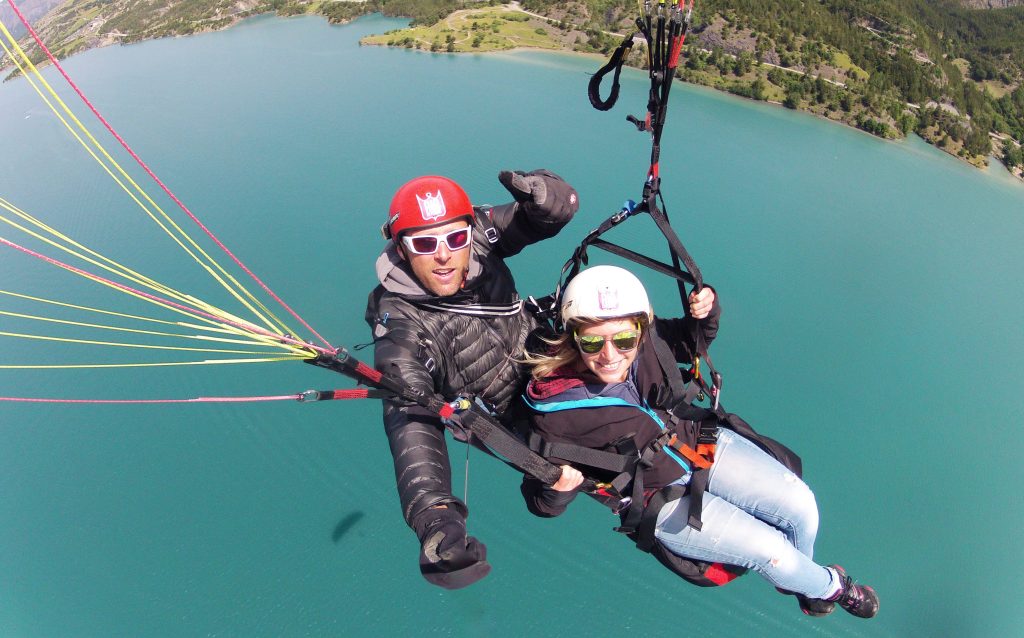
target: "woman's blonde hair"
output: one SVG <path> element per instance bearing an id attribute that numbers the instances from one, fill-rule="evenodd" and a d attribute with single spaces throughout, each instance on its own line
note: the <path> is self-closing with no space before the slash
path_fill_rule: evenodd
<path id="1" fill-rule="evenodd" d="M 644 314 L 613 318 L 576 317 L 566 325 L 565 330 L 549 338 L 543 336 L 539 337 L 548 347 L 545 354 L 525 353 L 523 363 L 531 367 L 531 375 L 534 380 L 540 380 L 552 375 L 556 370 L 567 366 L 577 371 L 582 358 L 575 340 L 576 331 L 583 327 L 624 319 L 635 319 L 641 331 L 645 333 L 649 323 L 649 315 Z"/>

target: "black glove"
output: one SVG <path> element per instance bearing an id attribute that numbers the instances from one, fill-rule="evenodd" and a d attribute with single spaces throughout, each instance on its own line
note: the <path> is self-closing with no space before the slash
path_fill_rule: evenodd
<path id="1" fill-rule="evenodd" d="M 515 171 L 500 171 L 499 180 L 512 195 L 516 201 L 531 209 L 530 212 L 534 212 L 556 220 L 567 220 L 579 209 L 578 196 L 575 190 L 559 176 L 545 169 L 539 169 L 526 173 Z"/>
<path id="2" fill-rule="evenodd" d="M 465 587 L 483 578 L 489 573 L 491 566 L 486 561 L 486 546 L 473 537 L 466 535 L 465 515 L 454 507 L 426 509 L 413 519 L 413 527 L 421 543 L 419 562 L 421 572 L 426 580 L 432 584 L 448 589 L 457 589 Z"/>

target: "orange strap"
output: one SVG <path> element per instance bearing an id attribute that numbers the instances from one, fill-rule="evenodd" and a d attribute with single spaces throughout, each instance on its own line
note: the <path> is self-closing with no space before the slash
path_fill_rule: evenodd
<path id="1" fill-rule="evenodd" d="M 674 433 L 669 441 L 668 445 L 682 454 L 695 467 L 699 469 L 706 469 L 712 466 L 714 459 L 715 444 L 699 444 L 696 450 L 687 445 L 680 442 Z"/>

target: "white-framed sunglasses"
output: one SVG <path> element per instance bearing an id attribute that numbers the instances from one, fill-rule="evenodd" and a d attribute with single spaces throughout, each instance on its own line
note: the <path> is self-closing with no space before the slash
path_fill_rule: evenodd
<path id="1" fill-rule="evenodd" d="M 411 253 L 422 255 L 434 254 L 443 242 L 451 252 L 463 249 L 470 245 L 472 237 L 472 227 L 468 226 L 439 235 L 424 234 L 411 236 L 405 234 L 402 238 L 402 243 Z"/>

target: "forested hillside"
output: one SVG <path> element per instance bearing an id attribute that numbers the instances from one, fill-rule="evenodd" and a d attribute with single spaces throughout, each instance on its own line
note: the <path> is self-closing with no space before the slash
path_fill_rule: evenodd
<path id="1" fill-rule="evenodd" d="M 827 0 L 818 4 L 791 0 L 707 0 L 701 4 L 696 32 L 727 31 L 722 46 L 752 41 L 754 59 L 772 62 L 806 74 L 765 73 L 766 81 L 784 90 L 784 103 L 795 108 L 807 108 L 885 136 L 903 135 L 912 130 L 954 153 L 978 161 L 992 151 L 990 132 L 1019 141 L 1024 139 L 1024 89 L 1021 84 L 1024 61 L 1024 7 L 996 10 L 970 10 L 950 3 L 915 0 Z M 1002 153 L 1009 165 L 1021 165 L 1020 146 L 1008 141 Z M 822 76 L 843 86 L 815 81 Z M 728 73 L 728 63 L 718 69 Z M 699 38 L 706 43 L 714 38 Z"/>
<path id="2" fill-rule="evenodd" d="M 1019 144 L 1024 138 L 1024 6 L 993 10 L 970 9 L 946 0 L 697 0 L 686 63 L 677 73 L 684 79 L 721 88 L 756 99 L 769 99 L 858 127 L 882 137 L 900 137 L 913 131 L 949 152 L 980 165 L 993 152 L 1018 172 L 1024 162 Z M 589 23 L 588 42 L 576 46 L 610 52 L 616 41 L 599 31 L 629 28 L 622 18 L 636 9 L 634 3 L 616 0 L 591 0 L 585 6 L 549 0 L 524 0 L 525 8 L 571 20 L 585 18 Z"/>

